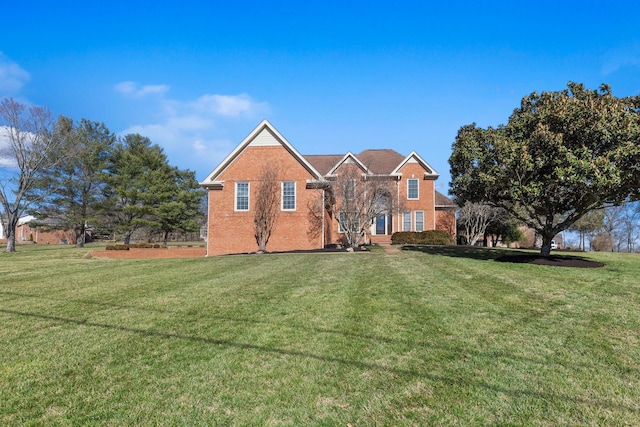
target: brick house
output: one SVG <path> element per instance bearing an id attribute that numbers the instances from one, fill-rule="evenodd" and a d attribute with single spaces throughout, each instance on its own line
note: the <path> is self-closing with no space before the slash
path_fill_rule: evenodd
<path id="1" fill-rule="evenodd" d="M 43 244 L 62 244 L 75 243 L 75 236 L 73 231 L 55 229 L 47 224 L 46 221 L 37 221 L 34 217 L 29 215 L 19 219 L 15 232 L 16 244 L 36 243 Z M 2 224 L 0 222 L 0 244 L 6 243 L 6 238 Z"/>
<path id="2" fill-rule="evenodd" d="M 357 155 L 350 153 L 339 155 L 302 155 L 265 119 L 200 183 L 208 192 L 207 254 L 214 255 L 255 252 L 257 248 L 254 232 L 254 219 L 256 194 L 265 164 L 278 169 L 280 185 L 279 206 L 275 227 L 267 245 L 268 251 L 284 251 L 318 249 L 341 242 L 344 234 L 337 217 L 328 210 L 323 211 L 320 226 L 310 206 L 325 206 L 331 182 L 348 168 L 358 168 L 362 179 L 384 179 L 391 184 L 393 191 L 389 191 L 389 197 L 402 202 L 402 210 L 388 212 L 375 218 L 366 230 L 365 242 L 389 242 L 393 231 L 418 231 L 440 229 L 455 233 L 455 206 L 451 200 L 435 190 L 435 182 L 439 174 L 415 152 L 404 156 L 392 150 L 367 150 Z"/>

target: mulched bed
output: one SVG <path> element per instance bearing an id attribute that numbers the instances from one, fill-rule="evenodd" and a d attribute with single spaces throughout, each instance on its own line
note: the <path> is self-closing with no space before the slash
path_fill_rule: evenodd
<path id="1" fill-rule="evenodd" d="M 91 251 L 92 257 L 122 259 L 149 259 L 172 258 L 185 258 L 206 257 L 206 247 L 170 247 L 168 248 L 131 248 L 128 250 L 95 250 Z M 299 254 L 306 253 L 344 253 L 348 252 L 346 247 L 337 247 L 334 245 L 323 249 L 301 250 L 282 252 L 267 252 L 267 254 L 272 254 L 295 253 Z M 369 248 L 363 247 L 353 252 L 369 252 Z M 246 254 L 235 254 L 237 255 L 248 255 Z"/>
<path id="2" fill-rule="evenodd" d="M 592 261 L 583 258 L 572 256 L 554 256 L 544 257 L 540 255 L 530 254 L 516 254 L 512 255 L 505 255 L 495 259 L 498 262 L 523 263 L 548 266 L 578 268 L 600 268 L 605 266 L 605 264 L 600 262 Z"/>

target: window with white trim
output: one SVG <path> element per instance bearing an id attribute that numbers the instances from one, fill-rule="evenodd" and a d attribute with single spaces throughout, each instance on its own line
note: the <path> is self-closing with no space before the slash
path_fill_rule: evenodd
<path id="1" fill-rule="evenodd" d="M 419 199 L 419 180 L 417 179 L 408 179 L 407 182 L 407 198 L 410 200 L 415 200 Z"/>
<path id="2" fill-rule="evenodd" d="M 287 211 L 292 211 L 296 209 L 296 181 L 282 181 L 282 198 L 281 196 L 282 203 L 282 210 Z"/>
<path id="3" fill-rule="evenodd" d="M 418 232 L 424 231 L 424 211 L 415 211 L 415 231 Z"/>
<path id="4" fill-rule="evenodd" d="M 235 189 L 235 211 L 249 211 L 249 182 L 236 182 Z"/>
<path id="5" fill-rule="evenodd" d="M 346 200 L 352 200 L 355 198 L 356 188 L 356 180 L 354 179 L 348 179 L 343 183 L 344 187 L 344 196 Z"/>
<path id="6" fill-rule="evenodd" d="M 412 216 L 411 211 L 404 211 L 402 215 L 402 230 L 405 231 L 411 231 Z"/>
<path id="7" fill-rule="evenodd" d="M 360 220 L 357 212 L 340 212 L 339 215 L 339 230 L 338 228 L 339 233 L 345 233 L 347 229 L 351 229 L 352 232 L 357 232 L 360 228 Z"/>

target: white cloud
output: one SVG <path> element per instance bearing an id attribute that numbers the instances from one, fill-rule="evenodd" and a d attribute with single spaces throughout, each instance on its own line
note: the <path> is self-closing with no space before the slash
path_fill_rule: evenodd
<path id="1" fill-rule="evenodd" d="M 136 82 L 130 81 L 125 81 L 114 85 L 114 89 L 118 92 L 131 97 L 136 98 L 141 98 L 150 95 L 164 95 L 170 88 L 166 85 L 146 85 L 139 87 Z"/>
<path id="2" fill-rule="evenodd" d="M 204 95 L 197 99 L 193 104 L 194 108 L 198 111 L 208 112 L 225 117 L 237 117 L 243 114 L 250 114 L 266 106 L 261 103 L 257 103 L 253 101 L 249 95 L 245 94 L 235 95 L 236 96 L 224 95 Z"/>
<path id="3" fill-rule="evenodd" d="M 7 94 L 12 94 L 16 93 L 29 81 L 30 77 L 29 73 L 23 69 L 16 63 L 12 61 L 0 51 L 0 95 Z"/>
<path id="4" fill-rule="evenodd" d="M 9 129 L 5 126 L 0 126 L 0 168 L 7 168 L 14 169 L 17 165 L 15 159 L 8 155 L 7 151 L 10 147 L 9 133 Z"/>
<path id="5" fill-rule="evenodd" d="M 141 98 L 145 95 L 154 93 L 160 95 L 145 104 L 144 110 L 157 118 L 151 123 L 139 123 L 131 125 L 119 134 L 137 133 L 147 137 L 153 142 L 163 147 L 171 163 L 183 168 L 195 170 L 201 179 L 204 173 L 210 172 L 233 148 L 239 141 L 233 143 L 226 138 L 229 130 L 240 122 L 250 121 L 246 126 L 247 131 L 269 112 L 269 103 L 256 101 L 246 93 L 235 95 L 205 94 L 191 101 L 180 101 L 167 98 L 163 95 L 168 91 L 168 85 L 140 86 L 134 82 L 126 81 L 114 86 L 115 90 L 129 98 L 137 99 L 137 102 L 144 102 Z"/>
<path id="6" fill-rule="evenodd" d="M 604 59 L 604 63 L 602 67 L 602 74 L 607 75 L 611 74 L 622 68 L 628 66 L 640 67 L 640 42 L 636 42 L 635 44 L 631 44 L 613 49 L 607 52 Z"/>

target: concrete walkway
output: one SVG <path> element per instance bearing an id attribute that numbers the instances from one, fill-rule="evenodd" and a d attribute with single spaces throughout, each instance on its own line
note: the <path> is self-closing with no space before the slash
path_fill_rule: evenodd
<path id="1" fill-rule="evenodd" d="M 396 254 L 401 252 L 400 248 L 397 246 L 392 245 L 391 243 L 385 242 L 381 242 L 377 244 L 384 249 L 386 254 Z"/>

